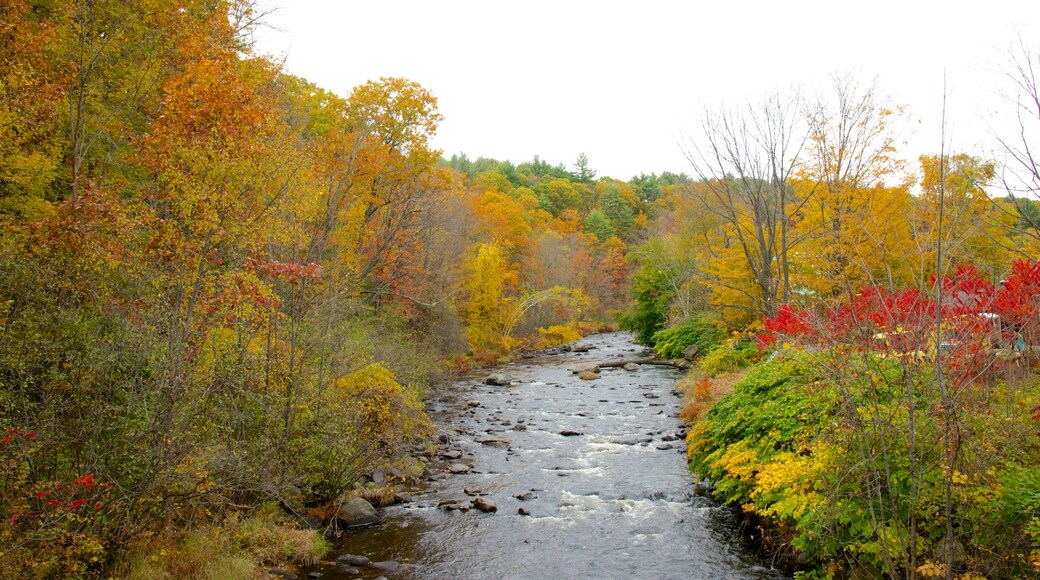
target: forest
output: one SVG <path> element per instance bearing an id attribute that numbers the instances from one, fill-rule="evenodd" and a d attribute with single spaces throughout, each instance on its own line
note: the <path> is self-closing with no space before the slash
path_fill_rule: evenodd
<path id="1" fill-rule="evenodd" d="M 431 143 L 442 120 L 433 93 L 406 78 L 379 78 L 340 96 L 290 74 L 251 47 L 260 16 L 248 1 L 5 0 L 0 7 L 0 517 L 0 574 L 4 577 L 254 578 L 266 567 L 315 563 L 329 551 L 326 530 L 344 497 L 374 492 L 369 475 L 380 469 L 414 477 L 424 469 L 413 453 L 437 438 L 423 403 L 448 376 L 621 327 L 666 358 L 694 362 L 683 384 L 689 466 L 761 531 L 762 548 L 799 577 L 1027 577 L 1040 572 L 1040 270 L 1039 50 L 1025 43 L 1008 58 L 1007 77 L 1018 93 L 1005 112 L 1022 130 L 1003 137 L 1000 162 L 936 138 L 936 151 L 912 164 L 900 157 L 898 133 L 910 118 L 873 83 L 841 73 L 818 95 L 778 90 L 755 102 L 705 110 L 701 127 L 684 145 L 689 167 L 622 180 L 599 175 L 583 153 L 568 165 L 538 158 L 518 163 L 437 151 Z"/>

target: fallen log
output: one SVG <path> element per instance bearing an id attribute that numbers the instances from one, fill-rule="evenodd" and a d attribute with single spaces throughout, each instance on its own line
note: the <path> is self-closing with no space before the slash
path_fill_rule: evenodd
<path id="1" fill-rule="evenodd" d="M 615 360 L 589 363 L 578 366 L 571 369 L 572 374 L 578 374 L 584 371 L 598 372 L 601 368 L 616 368 L 623 367 L 627 364 L 666 366 L 684 370 L 689 368 L 689 361 L 681 360 L 666 360 L 649 358 L 641 359 Z"/>

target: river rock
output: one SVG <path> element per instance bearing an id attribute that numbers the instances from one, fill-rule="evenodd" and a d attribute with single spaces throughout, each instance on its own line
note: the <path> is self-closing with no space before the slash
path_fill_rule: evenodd
<path id="1" fill-rule="evenodd" d="M 346 527 L 352 527 L 370 525 L 375 524 L 380 522 L 379 515 L 370 503 L 364 499 L 353 497 L 342 501 L 339 505 L 336 517 L 340 525 Z"/>
<path id="2" fill-rule="evenodd" d="M 459 474 L 468 473 L 473 470 L 471 467 L 465 464 L 459 463 L 454 463 L 456 464 L 451 464 L 448 468 L 449 471 L 454 474 Z"/>
<path id="3" fill-rule="evenodd" d="M 578 373 L 579 378 L 583 380 L 594 380 L 599 378 L 599 373 L 589 370 L 585 370 Z"/>
<path id="4" fill-rule="evenodd" d="M 387 561 L 379 562 L 374 562 L 370 564 L 370 568 L 386 572 L 396 572 L 400 570 L 402 566 L 399 562 L 391 560 Z"/>
<path id="5" fill-rule="evenodd" d="M 571 369 L 573 374 L 580 374 L 587 371 L 598 373 L 600 371 L 600 367 L 598 363 L 590 363 L 579 365 Z"/>
<path id="6" fill-rule="evenodd" d="M 473 400 L 471 400 L 466 403 L 467 407 L 478 407 L 481 405 L 479 401 Z"/>
<path id="7" fill-rule="evenodd" d="M 488 513 L 497 511 L 497 505 L 493 502 L 485 498 L 479 497 L 471 501 L 472 506 L 482 512 Z"/>
<path id="8" fill-rule="evenodd" d="M 525 431 L 527 430 L 527 426 L 525 424 L 519 423 L 513 426 L 513 431 Z"/>
<path id="9" fill-rule="evenodd" d="M 665 443 L 658 445 L 656 448 L 659 450 L 666 450 L 673 449 L 673 445 L 669 443 Z"/>
<path id="10" fill-rule="evenodd" d="M 531 492 L 525 492 L 516 494 L 512 497 L 520 501 L 525 501 L 533 499 L 537 496 Z"/>
<path id="11" fill-rule="evenodd" d="M 634 371 L 639 370 L 640 367 L 641 366 L 635 363 L 630 362 L 625 364 L 622 368 L 627 371 Z"/>
<path id="12" fill-rule="evenodd" d="M 307 578 L 310 580 L 316 580 L 322 577 L 322 573 L 315 571 L 308 573 Z"/>
<path id="13" fill-rule="evenodd" d="M 473 496 L 478 496 L 483 495 L 484 492 L 480 489 L 472 488 L 464 488 L 463 490 L 466 495 Z"/>
<path id="14" fill-rule="evenodd" d="M 494 374 L 490 375 L 484 379 L 483 383 L 487 385 L 498 386 L 509 386 L 513 380 L 509 376 L 499 373 Z"/>
<path id="15" fill-rule="evenodd" d="M 510 445 L 510 441 L 502 439 L 485 439 L 477 441 L 481 444 L 487 446 L 500 449 L 507 449 Z"/>
<path id="16" fill-rule="evenodd" d="M 438 454 L 440 458 L 449 459 L 460 459 L 463 455 L 462 451 L 458 450 L 443 450 Z"/>
<path id="17" fill-rule="evenodd" d="M 354 567 L 350 566 L 342 566 L 337 570 L 343 574 L 357 576 L 355 575 L 360 575 L 361 572 L 359 568 Z"/>
<path id="18" fill-rule="evenodd" d="M 364 556 L 351 554 L 343 554 L 337 557 L 337 561 L 351 566 L 362 567 L 368 566 L 371 562 L 369 558 Z"/>
<path id="19" fill-rule="evenodd" d="M 679 438 L 674 435 L 670 434 L 669 434 L 662 436 L 662 441 L 668 442 L 675 441 Z"/>
<path id="20" fill-rule="evenodd" d="M 531 512 L 525 508 L 523 507 L 519 507 L 517 513 L 522 516 L 530 516 Z"/>
<path id="21" fill-rule="evenodd" d="M 384 471 L 380 470 L 376 470 L 371 474 L 371 478 L 372 482 L 378 485 L 383 485 L 386 481 L 386 475 Z"/>
<path id="22" fill-rule="evenodd" d="M 568 437 L 575 436 L 580 436 L 585 434 L 579 431 L 573 430 L 569 430 L 564 430 L 559 433 L 562 436 Z"/>
<path id="23" fill-rule="evenodd" d="M 438 441 L 443 444 L 445 444 L 449 442 L 450 441 L 450 437 L 445 433 L 440 433 L 438 436 Z"/>

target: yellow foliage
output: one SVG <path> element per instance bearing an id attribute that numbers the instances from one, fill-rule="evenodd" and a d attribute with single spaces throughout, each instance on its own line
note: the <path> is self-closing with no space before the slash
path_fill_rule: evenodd
<path id="1" fill-rule="evenodd" d="M 815 490 L 815 483 L 821 479 L 831 467 L 830 459 L 834 451 L 832 447 L 818 442 L 807 450 L 798 453 L 786 452 L 777 454 L 772 461 L 761 466 L 757 475 L 756 487 L 750 494 L 753 499 L 763 496 L 778 496 L 779 500 L 771 504 L 763 513 L 769 515 L 799 519 L 809 510 L 815 509 L 827 502 L 826 496 Z"/>
<path id="2" fill-rule="evenodd" d="M 578 330 L 572 326 L 556 325 L 552 325 L 546 328 L 539 328 L 538 331 L 541 336 L 541 338 L 536 345 L 537 348 L 544 348 L 572 342 L 579 340 L 582 336 Z"/>
<path id="3" fill-rule="evenodd" d="M 339 404 L 340 411 L 352 415 L 354 432 L 385 450 L 396 449 L 403 440 L 424 437 L 431 429 L 430 421 L 423 411 L 423 405 L 417 394 L 398 383 L 393 373 L 381 363 L 376 362 L 341 377 L 334 382 L 332 396 Z"/>

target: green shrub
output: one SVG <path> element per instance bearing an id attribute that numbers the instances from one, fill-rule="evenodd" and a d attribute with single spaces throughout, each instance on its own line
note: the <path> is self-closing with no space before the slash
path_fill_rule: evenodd
<path id="1" fill-rule="evenodd" d="M 760 354 L 754 343 L 748 340 L 742 339 L 734 343 L 719 345 L 709 351 L 700 362 L 701 372 L 713 377 L 719 374 L 749 367 L 753 362 L 759 358 Z"/>
<path id="2" fill-rule="evenodd" d="M 619 318 L 619 324 L 622 329 L 635 333 L 637 343 L 653 346 L 653 338 L 655 333 L 664 328 L 668 318 L 669 305 L 676 295 L 668 281 L 669 272 L 650 265 L 645 265 L 633 276 L 630 293 L 635 300 L 631 310 Z"/>
<path id="3" fill-rule="evenodd" d="M 718 345 L 724 334 L 712 318 L 701 316 L 686 321 L 678 325 L 661 330 L 654 333 L 651 340 L 658 355 L 663 358 L 673 359 L 683 357 L 688 348 L 694 345 L 697 349 L 697 354 L 702 355 Z"/>

